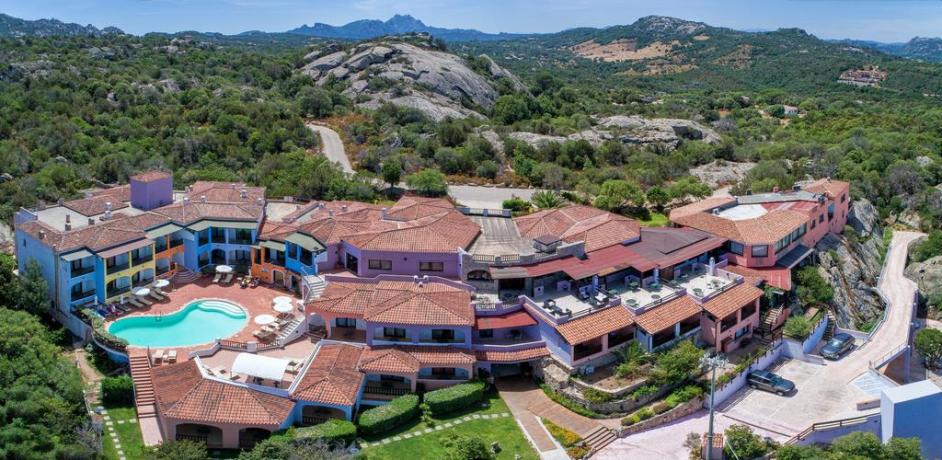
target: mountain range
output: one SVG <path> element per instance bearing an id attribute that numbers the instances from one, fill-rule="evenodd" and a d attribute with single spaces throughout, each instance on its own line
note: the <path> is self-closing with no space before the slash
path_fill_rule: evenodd
<path id="1" fill-rule="evenodd" d="M 375 20 L 359 20 L 340 26 L 335 26 L 322 23 L 316 23 L 311 26 L 304 25 L 288 31 L 286 33 L 325 38 L 360 40 L 389 35 L 395 35 L 407 33 L 423 32 L 448 41 L 484 41 L 507 40 L 526 36 L 526 34 L 503 33 L 493 34 L 471 29 L 452 29 L 429 26 L 420 20 L 408 15 L 397 15 L 385 21 Z"/>
<path id="2" fill-rule="evenodd" d="M 865 47 L 878 50 L 883 52 L 908 58 L 936 62 L 942 62 L 942 38 L 934 37 L 916 37 L 907 42 L 899 43 L 890 43 L 862 40 L 856 40 L 848 39 L 835 41 L 841 43 L 853 46 Z"/>
<path id="3" fill-rule="evenodd" d="M 106 27 L 102 29 L 89 25 L 84 26 L 74 23 L 67 23 L 54 19 L 26 20 L 0 13 L 0 36 L 22 36 L 26 35 L 37 36 L 96 36 L 112 34 L 124 34 L 120 29 L 113 27 Z"/>

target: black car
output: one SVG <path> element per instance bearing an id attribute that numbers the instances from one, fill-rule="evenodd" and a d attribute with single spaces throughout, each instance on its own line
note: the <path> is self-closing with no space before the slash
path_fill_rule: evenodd
<path id="1" fill-rule="evenodd" d="M 795 386 L 793 382 L 783 378 L 771 372 L 762 370 L 758 370 L 749 373 L 747 377 L 747 382 L 751 388 L 758 389 L 775 393 L 781 396 L 788 394 L 795 390 Z"/>
<path id="2" fill-rule="evenodd" d="M 825 358 L 835 360 L 848 351 L 854 346 L 854 339 L 851 335 L 844 333 L 838 333 L 829 340 L 821 350 L 821 355 Z"/>

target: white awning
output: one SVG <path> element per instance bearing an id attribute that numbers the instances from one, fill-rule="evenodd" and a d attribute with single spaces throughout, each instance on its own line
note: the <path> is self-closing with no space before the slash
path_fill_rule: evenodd
<path id="1" fill-rule="evenodd" d="M 265 379 L 278 381 L 282 380 L 289 364 L 288 360 L 257 355 L 250 353 L 240 353 L 236 357 L 231 368 L 231 374 L 242 374 Z"/>

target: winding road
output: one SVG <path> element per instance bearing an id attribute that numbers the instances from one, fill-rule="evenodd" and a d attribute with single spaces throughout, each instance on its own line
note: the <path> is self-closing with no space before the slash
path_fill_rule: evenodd
<path id="1" fill-rule="evenodd" d="M 313 131 L 319 134 L 321 141 L 321 151 L 331 162 L 338 163 L 345 173 L 353 174 L 354 170 L 346 154 L 343 143 L 338 133 L 332 129 L 326 126 L 307 122 L 306 126 Z"/>
<path id="2" fill-rule="evenodd" d="M 877 361 L 906 344 L 913 317 L 913 302 L 917 284 L 903 275 L 909 244 L 923 234 L 911 232 L 895 232 L 886 257 L 883 275 L 878 286 L 889 302 L 885 320 L 869 342 L 836 361 L 826 361 L 822 364 L 787 359 L 774 371 L 794 381 L 798 389 L 797 393 L 787 398 L 746 388 L 738 392 L 717 408 L 716 424 L 718 431 L 736 422 L 748 424 L 759 433 L 780 441 L 788 439 L 814 423 L 868 414 L 875 410 L 857 410 L 857 402 L 878 398 L 880 385 L 893 385 L 869 372 L 870 361 Z M 704 410 L 673 423 L 617 440 L 597 455 L 600 460 L 622 458 L 643 459 L 686 458 L 687 449 L 682 444 L 689 432 L 704 433 L 707 427 L 707 412 Z"/>

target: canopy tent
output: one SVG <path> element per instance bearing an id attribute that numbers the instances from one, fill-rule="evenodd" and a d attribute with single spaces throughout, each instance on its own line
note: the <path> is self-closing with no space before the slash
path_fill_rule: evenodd
<path id="1" fill-rule="evenodd" d="M 251 353 L 239 353 L 236 357 L 232 365 L 231 370 L 231 374 L 242 374 L 254 377 L 271 380 L 278 381 L 282 380 L 289 364 L 289 360 L 282 359 L 259 355 Z"/>

